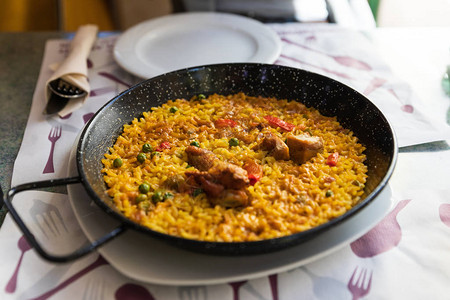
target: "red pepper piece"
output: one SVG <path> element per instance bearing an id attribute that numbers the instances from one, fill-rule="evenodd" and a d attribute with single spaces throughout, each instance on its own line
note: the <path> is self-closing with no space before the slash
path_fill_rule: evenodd
<path id="1" fill-rule="evenodd" d="M 333 152 L 335 153 L 330 154 L 327 159 L 326 164 L 330 166 L 336 166 L 338 162 L 339 157 L 339 153 L 337 152 Z"/>
<path id="2" fill-rule="evenodd" d="M 237 122 L 231 119 L 219 119 L 215 121 L 215 126 L 219 128 L 230 127 L 234 128 L 237 124 Z"/>
<path id="3" fill-rule="evenodd" d="M 250 184 L 253 185 L 261 179 L 263 175 L 263 170 L 261 165 L 252 160 L 249 160 L 244 164 L 243 169 L 245 169 L 247 171 L 248 175 L 248 179 L 250 180 Z"/>
<path id="4" fill-rule="evenodd" d="M 261 178 L 261 176 L 259 176 L 256 174 L 250 174 L 249 173 L 248 178 L 250 182 L 250 186 L 251 184 L 252 186 L 256 184 Z"/>
<path id="5" fill-rule="evenodd" d="M 287 122 L 276 117 L 269 115 L 264 117 L 269 123 L 271 126 L 275 127 L 279 127 L 287 131 L 292 131 L 295 127 L 295 125 Z"/>
<path id="6" fill-rule="evenodd" d="M 171 148 L 171 144 L 168 142 L 163 142 L 154 150 L 160 152 L 161 152 L 165 149 L 169 149 Z"/>

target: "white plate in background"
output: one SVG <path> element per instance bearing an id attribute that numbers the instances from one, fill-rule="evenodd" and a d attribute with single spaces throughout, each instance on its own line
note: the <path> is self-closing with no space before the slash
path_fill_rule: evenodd
<path id="1" fill-rule="evenodd" d="M 149 20 L 136 25 L 127 30 L 118 38 L 114 50 L 114 58 L 119 65 L 132 74 L 145 79 L 176 70 L 196 66 L 209 64 L 242 62 L 273 63 L 278 57 L 281 51 L 281 42 L 277 34 L 271 29 L 260 22 L 246 17 L 224 13 L 199 12 L 195 13 L 180 13 Z"/>

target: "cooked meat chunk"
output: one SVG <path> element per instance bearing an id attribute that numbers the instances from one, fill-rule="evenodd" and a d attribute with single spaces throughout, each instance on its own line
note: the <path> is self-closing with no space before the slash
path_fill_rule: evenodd
<path id="1" fill-rule="evenodd" d="M 226 189 L 223 183 L 216 181 L 220 178 L 216 178 L 208 172 L 203 171 L 201 172 L 186 172 L 187 178 L 193 178 L 200 188 L 202 188 L 205 193 L 208 197 L 208 200 L 214 205 L 220 205 L 226 207 L 233 207 L 244 206 L 248 204 L 248 196 L 243 189 Z M 222 179 L 225 178 L 225 182 L 230 179 L 230 175 L 227 171 L 223 173 L 219 172 L 220 176 L 226 174 Z M 234 183 L 238 182 L 234 178 L 227 183 Z"/>
<path id="2" fill-rule="evenodd" d="M 240 190 L 229 189 L 222 191 L 218 197 L 211 199 L 212 204 L 216 205 L 220 205 L 226 207 L 233 207 L 246 206 L 249 204 L 249 200 L 248 196 L 245 192 L 244 190 Z"/>
<path id="3" fill-rule="evenodd" d="M 203 188 L 204 180 L 206 180 L 210 182 L 219 184 L 226 188 L 231 189 L 240 189 L 245 187 L 250 183 L 247 171 L 233 164 L 220 161 L 217 161 L 208 171 L 196 172 L 189 171 L 185 173 L 187 177 L 192 176 L 199 185 Z"/>
<path id="4" fill-rule="evenodd" d="M 209 180 L 204 177 L 200 177 L 200 185 L 204 192 L 210 197 L 215 198 L 219 196 L 221 192 L 225 189 L 223 185 L 222 184 L 214 183 L 213 181 Z"/>
<path id="5" fill-rule="evenodd" d="M 204 149 L 194 146 L 188 146 L 185 150 L 188 156 L 188 160 L 189 164 L 201 171 L 206 171 L 212 167 L 217 158 L 214 153 L 208 150 Z"/>
<path id="6" fill-rule="evenodd" d="M 248 174 L 247 171 L 238 166 L 233 164 L 220 161 L 218 161 L 207 171 L 215 180 L 221 184 L 226 188 L 233 189 L 240 189 L 244 187 L 249 184 Z"/>
<path id="7" fill-rule="evenodd" d="M 300 164 L 307 161 L 323 150 L 323 143 L 320 137 L 315 136 L 311 136 L 307 134 L 303 134 L 299 135 L 288 135 L 286 143 L 289 148 L 290 158 L 295 162 Z"/>
<path id="8" fill-rule="evenodd" d="M 184 173 L 189 177 L 192 177 L 199 186 L 205 192 L 208 197 L 218 197 L 221 192 L 225 189 L 223 185 L 219 183 L 215 182 L 215 178 L 205 171 L 201 171 L 203 172 L 188 172 Z"/>
<path id="9" fill-rule="evenodd" d="M 205 175 L 208 174 L 214 182 L 220 183 L 227 188 L 238 189 L 242 188 L 249 184 L 249 181 L 247 171 L 233 164 L 221 161 L 210 151 L 194 146 L 188 146 L 186 149 L 189 163 L 200 171 L 208 171 L 200 173 Z M 192 175 L 193 171 L 185 173 Z"/>
<path id="10" fill-rule="evenodd" d="M 247 171 L 239 166 L 219 160 L 211 151 L 192 146 L 186 148 L 189 163 L 200 171 L 186 171 L 187 181 L 194 181 L 205 193 L 212 204 L 219 204 L 228 207 L 234 207 L 247 204 L 248 197 L 242 189 L 250 184 Z"/>
<path id="11" fill-rule="evenodd" d="M 277 160 L 289 160 L 290 155 L 288 146 L 278 137 L 275 135 L 271 133 L 266 133 L 260 145 L 261 149 L 269 152 L 269 155 L 271 155 Z"/>

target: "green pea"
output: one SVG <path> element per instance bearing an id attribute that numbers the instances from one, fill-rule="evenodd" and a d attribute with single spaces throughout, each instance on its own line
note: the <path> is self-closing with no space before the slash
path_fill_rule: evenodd
<path id="1" fill-rule="evenodd" d="M 195 141 L 192 141 L 190 144 L 191 146 L 200 147 L 200 146 L 199 142 Z"/>
<path id="2" fill-rule="evenodd" d="M 146 158 L 146 155 L 143 153 L 139 153 L 137 156 L 137 158 L 138 162 L 142 163 L 145 162 Z"/>
<path id="3" fill-rule="evenodd" d="M 203 194 L 203 190 L 200 188 L 198 188 L 194 190 L 192 195 L 195 197 L 201 194 L 202 192 Z"/>
<path id="4" fill-rule="evenodd" d="M 326 197 L 330 197 L 334 195 L 334 194 L 331 190 L 327 190 L 326 194 L 325 195 Z"/>
<path id="5" fill-rule="evenodd" d="M 153 150 L 153 149 L 151 145 L 147 143 L 145 143 L 142 148 L 142 152 L 146 153 L 154 151 Z"/>
<path id="6" fill-rule="evenodd" d="M 143 184 L 139 185 L 139 190 L 142 194 L 146 194 L 148 193 L 150 189 L 150 185 L 147 183 L 141 183 Z"/>
<path id="7" fill-rule="evenodd" d="M 231 138 L 229 141 L 229 146 L 238 146 L 239 144 L 239 140 L 236 138 Z"/>
<path id="8" fill-rule="evenodd" d="M 163 200 L 166 200 L 170 198 L 172 198 L 175 196 L 170 192 L 165 192 L 163 196 Z"/>
<path id="9" fill-rule="evenodd" d="M 155 156 L 160 156 L 160 153 L 156 151 L 155 151 L 151 153 L 151 158 L 153 158 Z"/>
<path id="10" fill-rule="evenodd" d="M 145 201 L 138 203 L 138 207 L 142 210 L 145 210 L 143 211 L 147 212 L 149 207 L 149 203 L 148 201 Z"/>
<path id="11" fill-rule="evenodd" d="M 116 168 L 118 168 L 122 166 L 123 164 L 123 162 L 121 158 L 116 158 L 113 162 L 113 166 Z"/>
<path id="12" fill-rule="evenodd" d="M 206 96 L 203 94 L 198 94 L 197 97 L 198 100 L 202 100 L 206 99 Z"/>
<path id="13" fill-rule="evenodd" d="M 139 203 L 147 200 L 148 198 L 149 197 L 145 194 L 139 194 L 136 199 L 136 203 Z"/>
<path id="14" fill-rule="evenodd" d="M 152 201 L 155 203 L 159 202 L 163 200 L 163 193 L 160 191 L 155 191 L 153 195 L 152 196 Z"/>
<path id="15" fill-rule="evenodd" d="M 170 112 L 173 113 L 177 112 L 179 109 L 176 107 L 174 106 L 170 108 Z"/>

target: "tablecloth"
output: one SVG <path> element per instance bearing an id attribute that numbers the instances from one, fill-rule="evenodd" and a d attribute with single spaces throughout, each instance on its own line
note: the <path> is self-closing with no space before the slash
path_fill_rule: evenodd
<path id="1" fill-rule="evenodd" d="M 448 185 L 449 151 L 439 151 L 431 153 L 400 153 L 397 166 L 389 185 L 392 192 L 390 209 L 380 223 L 362 236 L 355 236 L 353 241 L 321 259 L 281 272 L 237 282 L 192 286 L 170 286 L 135 281 L 123 275 L 95 253 L 71 263 L 55 264 L 44 261 L 29 247 L 8 214 L 1 229 L 0 294 L 2 299 L 164 299 L 357 299 L 421 299 L 425 298 L 446 299 L 450 290 L 448 284 L 450 277 L 450 189 Z M 449 128 L 444 119 L 429 114 L 425 102 L 416 95 L 412 87 L 394 74 L 378 54 L 372 40 L 364 33 L 332 26 L 306 26 L 302 24 L 271 24 L 282 40 L 282 52 L 276 63 L 310 70 L 336 79 L 351 86 L 367 96 L 385 113 L 396 131 L 400 146 L 450 139 Z M 116 94 L 142 80 L 128 74 L 115 63 L 112 52 L 117 36 L 98 39 L 89 58 L 89 79 L 92 89 L 90 98 L 82 108 L 63 118 L 42 115 L 45 103 L 43 89 L 46 79 L 51 75 L 50 64 L 60 61 L 67 55 L 69 40 L 49 40 L 47 44 L 27 126 L 13 172 L 12 185 L 39 180 L 66 177 L 69 153 L 80 130 L 95 112 Z M 19 194 L 13 202 L 35 234 L 50 249 L 60 252 L 67 251 L 84 243 L 86 239 L 64 194 L 35 191 Z"/>

